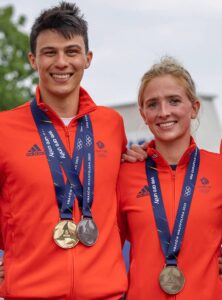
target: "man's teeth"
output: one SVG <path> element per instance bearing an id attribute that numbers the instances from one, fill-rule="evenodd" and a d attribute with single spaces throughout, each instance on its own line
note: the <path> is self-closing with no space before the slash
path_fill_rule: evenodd
<path id="1" fill-rule="evenodd" d="M 52 74 L 53 78 L 58 79 L 68 79 L 70 76 L 70 74 L 53 74 L 53 76 Z"/>

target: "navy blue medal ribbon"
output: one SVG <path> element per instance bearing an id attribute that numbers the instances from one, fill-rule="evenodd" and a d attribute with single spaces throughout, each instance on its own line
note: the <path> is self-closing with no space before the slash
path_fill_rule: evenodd
<path id="1" fill-rule="evenodd" d="M 88 115 L 83 116 L 78 122 L 74 148 L 75 150 L 71 159 L 69 155 L 52 123 L 46 113 L 41 110 L 37 105 L 35 98 L 31 103 L 31 110 L 43 144 L 53 179 L 57 199 L 60 212 L 61 219 L 72 219 L 72 213 L 75 196 L 77 197 L 79 206 L 82 211 L 83 216 L 86 217 L 92 218 L 91 209 L 94 193 L 94 142 L 92 126 L 90 118 Z M 81 165 L 84 158 L 84 172 L 83 187 L 80 181 L 79 176 Z M 68 181 L 65 183 L 63 178 L 62 169 L 65 173 Z"/>
<path id="2" fill-rule="evenodd" d="M 92 217 L 91 212 L 90 210 L 92 205 L 94 194 L 94 140 L 93 135 L 92 124 L 88 115 L 84 116 L 84 118 L 85 123 L 84 138 L 84 172 L 83 187 L 84 185 L 83 194 L 83 200 L 82 211 L 83 217 L 93 218 Z"/>
<path id="3" fill-rule="evenodd" d="M 183 238 L 191 204 L 194 190 L 199 167 L 200 159 L 200 152 L 197 146 L 193 152 L 192 152 L 186 172 L 179 204 L 174 225 L 172 235 L 171 237 L 161 192 L 160 184 L 158 176 L 158 172 L 156 168 L 156 164 L 150 156 L 146 161 L 146 172 L 154 215 L 158 233 L 161 246 L 166 261 L 166 265 L 177 265 L 177 258 L 179 254 Z"/>

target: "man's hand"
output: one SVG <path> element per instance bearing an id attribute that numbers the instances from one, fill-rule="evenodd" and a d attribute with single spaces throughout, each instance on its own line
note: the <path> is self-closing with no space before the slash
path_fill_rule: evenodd
<path id="1" fill-rule="evenodd" d="M 147 145 L 148 143 L 146 142 L 141 145 L 135 144 L 132 145 L 130 149 L 127 149 L 126 153 L 123 154 L 122 157 L 121 161 L 123 162 L 125 161 L 129 162 L 144 161 L 147 157 L 147 151 L 146 153 Z"/>
<path id="2" fill-rule="evenodd" d="M 3 260 L 3 256 L 1 256 L 0 259 L 0 284 L 4 279 L 4 267 Z"/>

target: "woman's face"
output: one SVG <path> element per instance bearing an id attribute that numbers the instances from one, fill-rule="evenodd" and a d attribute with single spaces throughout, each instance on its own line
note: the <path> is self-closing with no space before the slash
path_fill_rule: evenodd
<path id="1" fill-rule="evenodd" d="M 150 81 L 144 90 L 142 97 L 143 101 L 143 105 L 140 112 L 145 122 L 149 127 L 155 138 L 155 140 L 164 143 L 186 140 L 190 140 L 190 133 L 191 119 L 193 119 L 197 116 L 200 104 L 198 100 L 195 100 L 192 104 L 186 93 L 184 84 L 182 80 L 176 78 L 171 75 L 164 75 L 155 78 Z"/>

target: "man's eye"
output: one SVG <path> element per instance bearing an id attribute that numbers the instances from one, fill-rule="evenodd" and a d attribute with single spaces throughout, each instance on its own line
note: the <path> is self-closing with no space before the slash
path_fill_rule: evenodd
<path id="1" fill-rule="evenodd" d="M 76 55 L 77 54 L 77 50 L 71 49 L 66 51 L 67 55 L 72 56 Z"/>
<path id="2" fill-rule="evenodd" d="M 52 56 L 56 53 L 53 51 L 46 51 L 45 50 L 44 55 L 48 56 Z"/>

